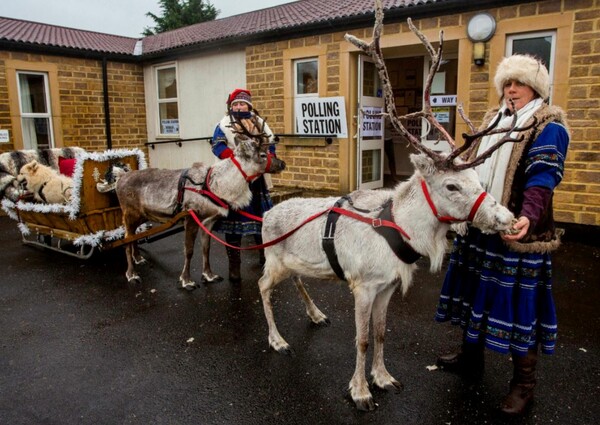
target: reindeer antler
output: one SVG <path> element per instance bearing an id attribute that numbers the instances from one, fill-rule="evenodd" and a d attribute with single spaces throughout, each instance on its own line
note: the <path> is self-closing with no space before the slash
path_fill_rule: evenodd
<path id="1" fill-rule="evenodd" d="M 461 164 L 453 164 L 452 169 L 460 170 L 475 167 L 481 164 L 506 142 L 521 142 L 525 136 L 522 135 L 517 138 L 510 137 L 513 132 L 519 132 L 530 129 L 535 126 L 537 122 L 537 118 L 533 117 L 532 122 L 528 125 L 524 127 L 516 127 L 518 118 L 516 113 L 513 114 L 513 119 L 509 128 L 497 128 L 503 114 L 499 112 L 491 125 L 481 131 L 477 132 L 470 121 L 464 114 L 461 106 L 458 112 L 471 128 L 472 134 L 463 133 L 462 136 L 465 140 L 464 144 L 450 153 L 447 160 L 453 163 L 453 160 L 465 153 L 467 158 L 471 156 L 475 141 L 485 136 L 496 134 L 504 134 L 506 135 L 485 151 L 477 156 L 472 161 L 467 161 Z M 515 110 L 514 101 L 510 98 L 511 110 Z"/>
<path id="2" fill-rule="evenodd" d="M 259 145 L 262 145 L 267 138 L 269 137 L 264 130 L 266 124 L 266 120 L 264 118 L 262 121 L 261 127 L 258 133 L 253 133 L 244 125 L 243 121 L 237 118 L 238 117 L 231 116 L 231 126 L 232 132 L 238 134 L 242 134 L 249 138 L 253 139 L 259 142 Z M 234 126 L 234 123 L 239 125 L 239 129 Z"/>
<path id="3" fill-rule="evenodd" d="M 443 46 L 443 31 L 440 31 L 438 50 L 434 48 L 429 41 L 413 24 L 411 18 L 406 19 L 411 30 L 421 41 L 428 52 L 431 59 L 431 64 L 423 93 L 423 107 L 420 111 L 401 116 L 397 114 L 393 92 L 389 77 L 380 46 L 380 39 L 383 29 L 383 9 L 381 0 L 375 0 L 375 22 L 372 42 L 368 43 L 349 34 L 345 34 L 345 39 L 356 46 L 373 59 L 383 85 L 386 107 L 386 113 L 395 129 L 408 140 L 413 147 L 429 156 L 434 162 L 437 169 L 464 169 L 474 167 L 482 163 L 506 142 L 520 142 L 523 137 L 515 139 L 510 137 L 510 133 L 526 130 L 535 125 L 535 121 L 526 127 L 518 128 L 516 112 L 510 128 L 497 129 L 501 116 L 499 115 L 492 125 L 484 130 L 477 132 L 473 124 L 465 115 L 461 105 L 458 109 L 460 115 L 470 128 L 471 134 L 462 134 L 465 142 L 461 147 L 457 148 L 455 141 L 435 117 L 432 111 L 431 102 L 431 89 L 435 75 L 439 69 L 441 63 Z M 416 118 L 425 118 L 439 133 L 441 139 L 445 139 L 451 148 L 451 153 L 447 156 L 438 153 L 424 146 L 420 139 L 409 132 L 402 123 L 401 119 L 413 119 Z M 459 164 L 454 164 L 454 159 L 466 152 L 470 153 L 474 146 L 474 142 L 485 136 L 500 133 L 507 133 L 504 137 L 483 153 L 471 161 Z"/>

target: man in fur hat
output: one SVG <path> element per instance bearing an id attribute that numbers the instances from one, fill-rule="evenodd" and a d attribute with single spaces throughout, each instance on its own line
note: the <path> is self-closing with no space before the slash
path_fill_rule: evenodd
<path id="1" fill-rule="evenodd" d="M 216 127 L 212 140 L 212 152 L 221 159 L 233 156 L 233 151 L 239 142 L 240 138 L 247 138 L 246 132 L 254 134 L 263 134 L 272 143 L 274 138 L 273 134 L 269 127 L 253 108 L 250 90 L 242 89 L 235 89 L 227 98 L 227 113 Z M 237 247 L 241 246 L 242 235 L 254 235 L 256 244 L 263 244 L 261 235 L 262 227 L 261 223 L 248 218 L 230 210 L 227 217 L 218 221 L 213 229 L 224 233 L 226 242 Z M 262 175 L 250 183 L 252 198 L 251 204 L 243 210 L 261 218 L 267 210 L 271 209 L 273 205 L 269 192 L 268 183 L 264 175 Z M 229 264 L 229 280 L 238 284 L 241 280 L 240 268 L 241 262 L 240 250 L 234 248 L 226 247 Z M 259 265 L 264 264 L 264 250 L 260 249 L 259 254 Z M 269 154 L 275 156 L 275 145 L 271 144 L 269 148 Z"/>
<path id="2" fill-rule="evenodd" d="M 550 79 L 546 66 L 530 55 L 513 55 L 502 60 L 498 66 L 494 80 L 501 106 L 489 111 L 481 128 L 487 128 L 500 113 L 498 128 L 510 128 L 515 113 L 519 130 L 509 137 L 523 141 L 505 144 L 484 163 L 476 168 L 483 188 L 512 211 L 517 219 L 511 233 L 487 235 L 470 226 L 467 233 L 456 237 L 438 305 L 436 321 L 449 321 L 464 328 L 461 350 L 457 353 L 439 357 L 437 362 L 444 370 L 456 372 L 472 379 L 480 379 L 484 368 L 484 348 L 511 354 L 514 368 L 509 394 L 502 400 L 501 411 L 509 415 L 522 415 L 533 399 L 533 390 L 536 383 L 535 373 L 539 350 L 545 354 L 553 354 L 557 333 L 557 319 L 552 293 L 551 253 L 560 243 L 553 217 L 552 201 L 554 190 L 562 179 L 569 138 L 565 114 L 561 109 L 546 103 L 550 93 Z M 475 151 L 482 153 L 506 134 L 495 134 L 483 137 Z"/>

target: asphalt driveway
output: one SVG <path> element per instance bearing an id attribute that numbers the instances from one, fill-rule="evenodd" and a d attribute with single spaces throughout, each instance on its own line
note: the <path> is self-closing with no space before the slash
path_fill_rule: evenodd
<path id="1" fill-rule="evenodd" d="M 395 293 L 389 309 L 386 354 L 387 369 L 405 385 L 402 393 L 373 392 L 378 409 L 369 413 L 358 412 L 345 394 L 355 366 L 353 299 L 345 283 L 306 281 L 315 302 L 332 322 L 328 328 L 311 327 L 292 283 L 281 284 L 274 294 L 274 309 L 280 331 L 296 352 L 294 356 L 281 356 L 268 348 L 267 328 L 256 282 L 260 273 L 256 253 L 243 253 L 243 283 L 236 286 L 227 281 L 203 285 L 192 293 L 176 289 L 182 261 L 182 233 L 142 247 L 151 263 L 139 269 L 144 283 L 130 288 L 124 278 L 125 264 L 123 250 L 117 249 L 96 255 L 86 261 L 23 245 L 14 221 L 0 216 L 1 283 L 0 288 L 0 424 L 440 424 L 597 424 L 600 417 L 600 247 L 568 240 L 555 255 L 555 293 L 559 318 L 559 339 L 556 355 L 541 357 L 535 406 L 523 421 L 505 421 L 494 409 L 507 390 L 512 366 L 507 356 L 487 352 L 484 382 L 472 389 L 456 376 L 426 369 L 435 362 L 436 354 L 454 349 L 460 332 L 451 325 L 434 323 L 433 317 L 443 274 L 429 274 L 427 260 L 421 260 L 415 283 L 405 299 Z M 223 247 L 212 247 L 213 270 L 226 276 L 227 267 Z M 193 277 L 200 279 L 200 258 L 194 262 Z"/>

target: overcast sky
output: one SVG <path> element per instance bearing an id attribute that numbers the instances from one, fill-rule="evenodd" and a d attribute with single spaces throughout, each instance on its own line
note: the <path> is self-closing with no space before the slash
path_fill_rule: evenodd
<path id="1" fill-rule="evenodd" d="M 151 12 L 158 16 L 162 15 L 158 0 L 0 0 L 0 16 L 21 19 L 50 24 L 132 37 L 139 37 L 145 27 L 154 27 L 154 21 L 146 16 L 146 12 Z M 293 0 L 213 0 L 209 2 L 222 12 L 217 17 L 222 18 L 291 2 Z"/>

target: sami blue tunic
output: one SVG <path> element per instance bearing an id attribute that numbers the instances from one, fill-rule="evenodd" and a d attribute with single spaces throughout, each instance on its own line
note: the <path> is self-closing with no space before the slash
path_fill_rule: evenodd
<path id="1" fill-rule="evenodd" d="M 454 242 L 448 268 L 441 292 L 435 318 L 439 322 L 450 321 L 466 330 L 466 341 L 475 343 L 482 337 L 486 347 L 501 353 L 511 352 L 516 355 L 524 355 L 538 343 L 543 353 L 549 354 L 553 353 L 557 336 L 557 318 L 552 292 L 552 266 L 550 253 L 522 253 L 511 251 L 497 234 L 490 235 L 484 234 L 471 226 L 466 237 L 457 236 Z M 563 177 L 564 162 L 569 139 L 566 129 L 558 123 L 549 123 L 533 143 L 526 157 L 526 183 L 524 188 L 513 188 L 513 190 L 523 190 L 533 186 L 539 186 L 554 190 Z"/>

